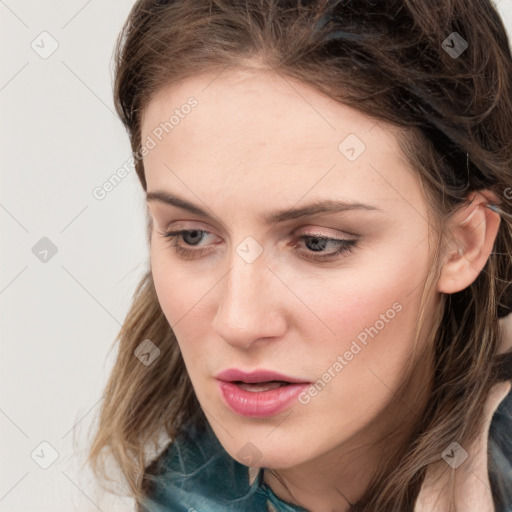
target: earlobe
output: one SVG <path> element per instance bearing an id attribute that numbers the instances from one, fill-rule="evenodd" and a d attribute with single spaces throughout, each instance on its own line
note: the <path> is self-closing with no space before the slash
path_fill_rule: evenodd
<path id="1" fill-rule="evenodd" d="M 499 214 L 493 209 L 486 206 L 489 201 L 497 203 L 497 197 L 489 190 L 472 192 L 468 199 L 472 202 L 455 213 L 447 228 L 449 230 L 452 241 L 447 248 L 437 286 L 437 290 L 443 293 L 453 293 L 463 290 L 473 283 L 485 265 L 493 249 L 501 218 Z"/>

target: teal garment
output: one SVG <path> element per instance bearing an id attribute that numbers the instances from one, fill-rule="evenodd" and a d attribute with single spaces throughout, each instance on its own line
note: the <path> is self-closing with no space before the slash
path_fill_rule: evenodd
<path id="1" fill-rule="evenodd" d="M 146 499 L 137 512 L 309 512 L 308 510 L 279 499 L 263 480 L 263 471 L 261 467 L 253 483 L 249 483 L 248 467 L 233 459 L 225 450 L 207 422 L 205 428 L 198 428 L 191 422 L 180 434 L 174 443 L 170 443 L 164 451 L 146 470 L 146 474 L 152 474 L 156 478 L 153 488 L 148 491 Z M 488 444 L 489 472 L 493 477 L 491 483 L 496 512 L 512 512 L 512 389 L 499 405 L 493 416 L 490 427 Z"/>
<path id="2" fill-rule="evenodd" d="M 157 475 L 156 483 L 139 509 L 140 512 L 298 512 L 310 512 L 303 508 L 281 500 L 263 480 L 263 469 L 260 468 L 254 481 L 250 485 L 248 467 L 238 462 L 228 454 L 220 443 L 208 424 L 203 431 L 190 424 L 180 435 L 174 443 L 170 443 L 151 469 L 146 472 Z"/>
<path id="3" fill-rule="evenodd" d="M 496 512 L 512 512 L 512 388 L 509 392 L 498 406 L 493 415 L 489 430 L 488 445 L 488 467 L 494 502 Z"/>

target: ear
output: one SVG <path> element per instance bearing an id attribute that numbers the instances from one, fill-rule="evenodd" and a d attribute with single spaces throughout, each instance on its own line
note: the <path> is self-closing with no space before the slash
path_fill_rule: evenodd
<path id="1" fill-rule="evenodd" d="M 437 291 L 451 294 L 462 290 L 469 286 L 477 277 L 485 265 L 493 248 L 501 219 L 498 213 L 486 206 L 489 201 L 497 205 L 499 201 L 494 193 L 488 190 L 483 190 L 470 193 L 467 198 L 471 203 L 457 211 L 450 220 L 447 226 L 450 241 L 446 250 L 439 279 L 437 285 Z"/>

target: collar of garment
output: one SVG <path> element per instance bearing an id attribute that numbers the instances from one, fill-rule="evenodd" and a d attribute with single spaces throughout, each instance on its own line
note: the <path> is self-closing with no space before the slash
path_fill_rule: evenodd
<path id="1" fill-rule="evenodd" d="M 443 452 L 441 466 L 441 471 L 428 470 L 417 500 L 414 512 L 428 512 L 446 510 L 451 510 L 449 496 L 450 487 L 449 480 L 452 472 L 454 479 L 454 499 L 458 509 L 467 512 L 495 512 L 495 508 L 488 473 L 488 448 L 489 430 L 494 413 L 503 400 L 511 390 L 511 382 L 507 381 L 494 385 L 486 403 L 485 414 L 485 425 L 479 436 L 468 446 L 462 446 L 455 442 L 451 443 Z"/>
<path id="2" fill-rule="evenodd" d="M 454 473 L 454 499 L 458 509 L 467 512 L 502 512 L 495 509 L 488 473 L 489 441 L 489 433 L 492 420 L 497 409 L 512 389 L 512 381 L 505 381 L 494 385 L 485 404 L 485 420 L 483 428 L 477 438 L 468 446 L 462 447 L 455 441 L 445 449 L 442 456 L 447 465 L 428 469 L 413 512 L 428 512 L 440 510 L 451 510 L 449 497 L 450 483 L 450 473 Z M 512 313 L 500 320 L 502 330 L 502 340 L 498 349 L 499 354 L 508 351 L 512 348 Z M 497 447 L 493 447 L 493 456 L 500 456 L 499 463 L 500 471 L 512 479 L 512 460 L 503 456 Z M 512 503 L 507 506 L 506 512 L 512 512 Z M 452 467 L 447 470 L 449 463 Z"/>

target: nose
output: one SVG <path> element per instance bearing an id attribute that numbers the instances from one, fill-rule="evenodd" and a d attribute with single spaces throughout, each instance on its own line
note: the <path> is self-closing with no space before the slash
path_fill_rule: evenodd
<path id="1" fill-rule="evenodd" d="M 246 262 L 235 253 L 232 261 L 231 268 L 217 287 L 219 296 L 217 311 L 213 321 L 213 327 L 217 335 L 231 346 L 247 350 L 258 340 L 282 336 L 286 331 L 286 318 L 282 310 L 284 299 L 285 286 L 267 266 L 265 259 L 261 256 L 251 263 Z"/>

